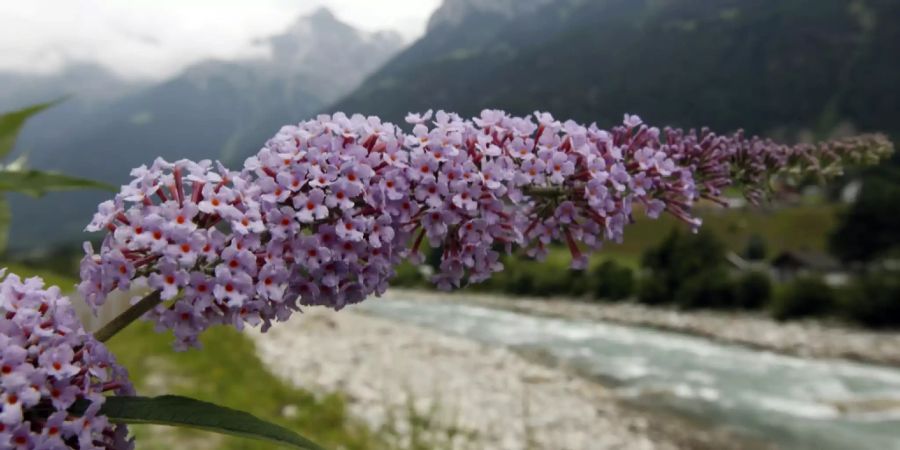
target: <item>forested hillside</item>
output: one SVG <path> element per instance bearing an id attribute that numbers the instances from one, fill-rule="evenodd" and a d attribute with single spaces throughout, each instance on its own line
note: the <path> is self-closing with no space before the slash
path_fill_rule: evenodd
<path id="1" fill-rule="evenodd" d="M 900 2 L 889 0 L 674 0 L 530 1 L 532 7 L 500 12 L 471 0 L 450 0 L 442 7 L 453 20 L 433 21 L 429 34 L 373 75 L 354 93 L 330 109 L 376 113 L 397 121 L 409 110 L 444 108 L 470 115 L 485 107 L 499 107 L 524 115 L 535 109 L 549 110 L 558 116 L 607 124 L 620 120 L 623 112 L 636 112 L 652 122 L 690 126 L 706 125 L 723 130 L 744 127 L 753 132 L 772 134 L 808 130 L 822 135 L 840 126 L 863 130 L 900 131 L 900 95 L 895 87 L 900 80 L 900 59 L 885 55 L 900 55 Z"/>

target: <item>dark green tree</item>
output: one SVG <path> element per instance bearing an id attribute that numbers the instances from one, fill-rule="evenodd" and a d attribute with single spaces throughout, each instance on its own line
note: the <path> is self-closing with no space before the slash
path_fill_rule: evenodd
<path id="1" fill-rule="evenodd" d="M 814 277 L 803 277 L 795 280 L 786 285 L 774 299 L 771 305 L 771 313 L 777 320 L 786 320 L 825 315 L 833 311 L 837 302 L 836 292 L 821 279 Z"/>
<path id="2" fill-rule="evenodd" d="M 749 237 L 744 250 L 743 255 L 747 260 L 756 261 L 764 260 L 767 255 L 767 247 L 765 239 L 760 234 L 754 234 Z"/>
<path id="3" fill-rule="evenodd" d="M 772 294 L 772 283 L 770 278 L 766 273 L 758 271 L 749 271 L 741 276 L 736 282 L 735 291 L 735 303 L 737 307 L 747 309 L 756 309 L 762 307 L 770 301 Z"/>
<path id="4" fill-rule="evenodd" d="M 900 175 L 900 168 L 887 166 L 874 169 L 864 180 L 863 185 L 854 203 L 839 216 L 839 223 L 831 235 L 829 245 L 831 252 L 845 261 L 867 262 L 900 250 Z"/>
<path id="5" fill-rule="evenodd" d="M 603 262 L 591 271 L 591 275 L 595 284 L 594 291 L 594 296 L 600 299 L 615 300 L 621 300 L 627 298 L 632 295 L 635 283 L 633 271 L 629 268 L 610 260 Z"/>
<path id="6" fill-rule="evenodd" d="M 900 327 L 900 277 L 897 273 L 883 272 L 877 272 L 864 275 L 854 282 L 849 288 L 845 299 L 843 299 L 842 312 L 850 319 L 871 327 Z"/>
<path id="7" fill-rule="evenodd" d="M 688 234 L 674 229 L 659 246 L 650 249 L 644 254 L 642 264 L 651 275 L 643 280 L 639 294 L 639 301 L 650 304 L 674 303 L 679 306 L 689 308 L 730 307 L 734 304 L 734 292 L 725 263 L 725 245 L 708 230 L 697 234 Z"/>

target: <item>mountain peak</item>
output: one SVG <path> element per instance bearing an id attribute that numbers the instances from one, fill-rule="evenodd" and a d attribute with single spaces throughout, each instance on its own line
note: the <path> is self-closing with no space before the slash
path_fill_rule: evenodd
<path id="1" fill-rule="evenodd" d="M 361 31 L 342 21 L 326 8 L 321 8 L 299 18 L 283 32 L 267 39 L 271 54 L 269 72 L 284 78 L 303 78 L 308 87 L 316 83 L 315 90 L 323 100 L 332 101 L 338 96 L 347 92 L 359 83 L 367 75 L 378 67 L 402 48 L 402 40 L 397 33 L 389 32 L 369 32 Z"/>
<path id="2" fill-rule="evenodd" d="M 308 14 L 300 16 L 280 34 L 274 38 L 276 39 L 281 36 L 291 36 L 295 39 L 311 39 L 322 33 L 352 33 L 356 31 L 353 27 L 341 21 L 332 11 L 325 7 L 321 7 Z"/>
<path id="3" fill-rule="evenodd" d="M 319 23 L 328 22 L 340 22 L 337 18 L 329 8 L 323 6 L 318 8 L 311 13 L 307 15 L 300 18 L 302 20 Z"/>

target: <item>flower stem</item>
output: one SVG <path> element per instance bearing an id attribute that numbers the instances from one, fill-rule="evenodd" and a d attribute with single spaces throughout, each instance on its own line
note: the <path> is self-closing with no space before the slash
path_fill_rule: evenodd
<path id="1" fill-rule="evenodd" d="M 529 196 L 538 197 L 557 198 L 570 192 L 562 187 L 543 187 L 525 186 L 523 189 L 523 193 Z"/>
<path id="2" fill-rule="evenodd" d="M 107 323 L 94 333 L 95 339 L 104 343 L 130 324 L 161 303 L 161 291 L 156 290 L 146 296 Z"/>

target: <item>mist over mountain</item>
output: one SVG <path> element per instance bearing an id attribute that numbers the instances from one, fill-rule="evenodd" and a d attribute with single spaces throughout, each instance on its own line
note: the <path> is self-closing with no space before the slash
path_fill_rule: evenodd
<path id="1" fill-rule="evenodd" d="M 126 182 L 131 168 L 151 162 L 157 155 L 170 160 L 211 158 L 234 163 L 253 153 L 285 123 L 305 119 L 356 87 L 364 78 L 401 49 L 402 41 L 398 34 L 361 32 L 339 21 L 328 10 L 321 10 L 299 19 L 284 32 L 264 42 L 271 47 L 270 57 L 235 61 L 204 61 L 190 67 L 174 78 L 105 102 L 86 112 L 65 104 L 28 124 L 22 136 L 20 148 L 29 150 L 29 163 L 36 168 L 61 171 L 117 184 Z M 14 201 L 13 247 L 33 246 L 48 239 L 69 240 L 78 235 L 96 209 L 96 204 L 110 194 L 100 192 L 51 194 L 43 200 Z M 54 117 L 70 117 L 70 122 L 59 124 Z"/>
<path id="2" fill-rule="evenodd" d="M 839 126 L 860 130 L 900 131 L 900 97 L 895 87 L 900 80 L 900 60 L 884 56 L 900 54 L 900 2 L 892 0 L 667 0 L 529 1 L 447 0 L 431 21 L 428 34 L 376 72 L 352 94 L 329 109 L 378 114 L 397 122 L 407 112 L 439 107 L 470 115 L 488 106 L 526 115 L 536 109 L 549 110 L 558 116 L 609 125 L 620 120 L 624 112 L 634 112 L 653 122 L 693 127 L 707 125 L 724 131 L 744 126 L 754 132 L 793 137 L 801 129 L 822 135 Z"/>
<path id="3" fill-rule="evenodd" d="M 27 153 L 31 157 L 38 142 L 41 146 L 61 143 L 74 133 L 82 131 L 92 126 L 91 116 L 100 112 L 111 103 L 143 87 L 142 84 L 122 80 L 99 65 L 84 63 L 74 63 L 53 74 L 33 74 L 0 72 L 0 111 L 9 111 L 35 104 L 55 100 L 66 99 L 62 103 L 44 112 L 34 120 L 34 127 L 30 127 L 20 136 L 17 154 Z"/>
<path id="4" fill-rule="evenodd" d="M 98 65 L 86 63 L 70 64 L 58 72 L 44 75 L 8 72 L 0 72 L 0 109 L 4 111 L 18 108 L 27 105 L 75 94 L 77 99 L 88 104 L 96 104 L 115 99 L 140 85 L 121 80 Z"/>

